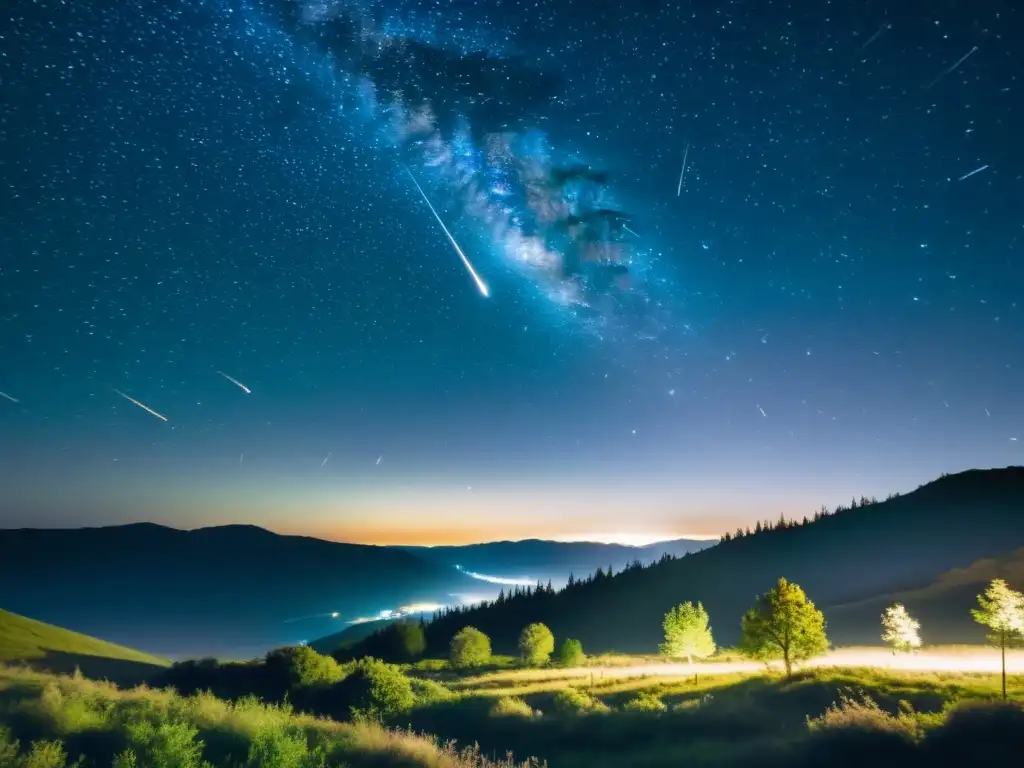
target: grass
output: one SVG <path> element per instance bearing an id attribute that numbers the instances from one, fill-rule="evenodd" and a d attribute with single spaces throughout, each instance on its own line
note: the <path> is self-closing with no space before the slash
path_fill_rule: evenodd
<path id="1" fill-rule="evenodd" d="M 179 768 L 207 766 L 249 768 L 325 768 L 329 766 L 356 768 L 509 768 L 537 764 L 512 762 L 511 758 L 490 762 L 472 748 L 459 751 L 453 743 L 441 744 L 432 739 L 370 723 L 342 723 L 294 712 L 287 706 L 264 705 L 252 697 L 229 703 L 206 693 L 184 698 L 171 691 L 140 687 L 124 691 L 108 683 L 0 666 L 0 727 L 8 730 L 0 739 L 0 764 L 11 744 L 16 739 L 24 758 L 31 750 L 54 753 L 56 741 L 70 762 L 80 757 L 95 766 L 130 765 L 114 759 L 129 750 L 137 756 L 139 766 L 173 765 Z M 62 761 L 12 763 L 17 768 L 33 766 L 61 768 L 66 764 Z"/>
<path id="2" fill-rule="evenodd" d="M 167 667 L 170 663 L 164 659 L 5 611 L 0 609 L 0 662 L 40 662 L 51 656 L 77 656 L 89 658 L 99 658 L 136 663 L 160 667 Z"/>

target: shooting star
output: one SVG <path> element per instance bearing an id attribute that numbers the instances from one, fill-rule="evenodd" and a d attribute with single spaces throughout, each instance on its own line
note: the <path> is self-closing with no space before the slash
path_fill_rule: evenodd
<path id="1" fill-rule="evenodd" d="M 925 89 L 929 89 L 958 68 L 974 53 L 979 50 L 978 46 L 974 46 L 971 50 L 959 59 L 952 65 L 938 75 L 935 79 L 925 86 Z"/>
<path id="2" fill-rule="evenodd" d="M 988 163 L 959 177 L 958 181 L 962 181 L 988 168 L 989 167 Z"/>
<path id="3" fill-rule="evenodd" d="M 132 403 L 165 422 L 169 421 L 167 417 L 159 413 L 137 400 L 116 389 L 113 390 L 113 391 Z"/>
<path id="4" fill-rule="evenodd" d="M 246 386 L 236 379 L 220 371 L 216 372 L 226 379 L 240 388 L 247 394 L 251 394 L 251 389 Z"/>
<path id="5" fill-rule="evenodd" d="M 456 251 L 475 283 L 480 293 L 484 297 L 490 297 L 489 289 L 487 285 L 476 271 L 472 264 L 455 239 L 428 198 L 409 168 L 405 166 L 406 171 L 415 186 L 426 204 L 431 211 Z"/>
<path id="6" fill-rule="evenodd" d="M 760 405 L 757 405 L 757 409 L 758 409 L 762 416 L 767 418 L 767 415 L 763 409 Z"/>
<path id="7" fill-rule="evenodd" d="M 325 458 L 323 460 L 319 468 L 323 468 L 331 456 L 331 452 L 329 452 Z"/>
<path id="8" fill-rule="evenodd" d="M 638 233 L 637 233 L 626 225 L 624 223 L 623 225 L 623 229 L 628 232 L 634 236 L 638 238 L 640 237 Z"/>
<path id="9" fill-rule="evenodd" d="M 16 404 L 20 402 L 18 399 L 10 395 L 0 391 L 0 396 Z"/>
<path id="10" fill-rule="evenodd" d="M 380 464 L 383 457 L 382 455 L 379 455 L 377 458 L 375 465 L 379 465 Z"/>
<path id="11" fill-rule="evenodd" d="M 339 612 L 327 612 L 325 613 L 320 613 L 286 619 L 283 623 L 291 623 L 304 620 L 316 618 L 339 618 Z"/>
<path id="12" fill-rule="evenodd" d="M 861 47 L 861 50 L 863 50 L 873 43 L 883 32 L 892 28 L 892 23 L 884 23 L 879 28 Z"/>
<path id="13" fill-rule="evenodd" d="M 690 143 L 687 143 L 684 153 L 681 170 L 677 187 L 677 197 L 681 196 L 681 190 L 685 173 L 688 154 L 688 151 L 690 147 Z"/>

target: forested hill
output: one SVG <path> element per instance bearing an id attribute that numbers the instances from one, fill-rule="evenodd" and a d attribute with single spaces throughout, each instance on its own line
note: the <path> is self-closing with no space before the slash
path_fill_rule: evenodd
<path id="1" fill-rule="evenodd" d="M 666 558 L 650 566 L 629 568 L 610 577 L 602 572 L 557 592 L 544 589 L 525 591 L 490 604 L 447 612 L 427 625 L 428 651 L 443 655 L 454 632 L 469 624 L 491 636 L 495 652 L 514 652 L 517 635 L 528 622 L 543 621 L 559 637 L 580 638 L 587 651 L 653 652 L 661 639 L 661 618 L 670 607 L 686 600 L 703 601 L 711 617 L 714 633 L 720 644 L 734 644 L 738 638 L 740 617 L 756 596 L 782 575 L 804 587 L 810 598 L 823 608 L 884 593 L 924 586 L 942 572 L 1024 544 L 1024 466 L 992 470 L 973 470 L 940 478 L 908 494 L 879 502 L 864 501 L 808 520 L 769 525 L 751 535 L 731 536 L 714 547 L 679 558 Z M 364 646 L 370 651 L 372 638 Z"/>

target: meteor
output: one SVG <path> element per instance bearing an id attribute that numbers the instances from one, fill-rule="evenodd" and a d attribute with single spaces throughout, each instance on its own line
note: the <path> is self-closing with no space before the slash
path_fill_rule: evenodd
<path id="1" fill-rule="evenodd" d="M 5 393 L 0 390 L 0 396 L 14 403 L 19 403 L 20 401 L 16 398 Z"/>
<path id="2" fill-rule="evenodd" d="M 489 289 L 487 285 L 476 271 L 470 261 L 462 250 L 428 198 L 409 168 L 406 165 L 405 169 L 410 178 L 428 207 L 431 211 L 458 254 L 476 285 L 480 293 L 484 297 L 489 297 Z"/>
<path id="3" fill-rule="evenodd" d="M 691 144 L 687 143 L 684 153 L 677 189 L 677 197 L 681 195 L 681 191 L 687 162 L 688 152 Z"/>
<path id="4" fill-rule="evenodd" d="M 132 403 L 165 422 L 169 421 L 167 417 L 159 413 L 137 400 L 116 389 L 113 390 L 113 391 Z"/>
<path id="5" fill-rule="evenodd" d="M 236 379 L 220 371 L 216 372 L 243 390 L 247 394 L 251 394 L 251 390 L 246 386 L 240 382 Z"/>

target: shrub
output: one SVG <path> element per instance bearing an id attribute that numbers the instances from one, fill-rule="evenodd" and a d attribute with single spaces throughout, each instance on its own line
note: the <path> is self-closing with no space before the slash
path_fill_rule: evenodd
<path id="1" fill-rule="evenodd" d="M 279 728 L 270 727 L 262 729 L 256 733 L 250 745 L 245 768 L 324 768 L 326 760 L 322 747 L 310 752 L 306 737 L 301 733 L 289 733 Z"/>
<path id="2" fill-rule="evenodd" d="M 139 759 L 139 763 L 146 768 L 207 768 L 208 764 L 202 759 L 203 741 L 197 739 L 198 729 L 192 724 L 182 721 L 164 721 L 154 724 L 145 719 L 128 724 L 129 747 Z"/>
<path id="3" fill-rule="evenodd" d="M 667 706 L 659 699 L 657 695 L 651 692 L 641 692 L 623 706 L 624 711 L 643 712 L 663 712 L 667 711 Z"/>
<path id="4" fill-rule="evenodd" d="M 398 667 L 373 658 L 364 658 L 353 664 L 351 672 L 346 678 L 331 689 L 331 697 L 347 708 L 351 716 L 377 719 L 391 716 L 410 710 L 415 703 L 415 699 L 410 681 Z"/>
<path id="5" fill-rule="evenodd" d="M 452 639 L 450 646 L 450 662 L 452 667 L 458 669 L 477 667 L 487 664 L 491 659 L 491 643 L 487 635 L 472 627 L 467 626 L 458 632 Z"/>
<path id="6" fill-rule="evenodd" d="M 488 713 L 493 717 L 533 717 L 533 711 L 529 704 L 520 698 L 511 696 L 504 696 L 494 701 Z"/>
<path id="7" fill-rule="evenodd" d="M 417 706 L 427 705 L 433 703 L 443 701 L 448 701 L 457 698 L 457 694 L 438 682 L 428 679 L 410 678 L 409 681 L 411 685 Z"/>
<path id="8" fill-rule="evenodd" d="M 603 712 L 608 712 L 609 708 L 605 704 L 588 693 L 572 687 L 568 687 L 558 692 L 554 698 L 554 706 L 556 711 L 565 714 L 581 714 Z"/>
<path id="9" fill-rule="evenodd" d="M 567 667 L 573 667 L 582 665 L 586 659 L 581 642 L 575 639 L 567 638 L 561 644 L 556 655 L 556 661 L 561 665 Z"/>
<path id="10" fill-rule="evenodd" d="M 331 657 L 320 654 L 308 646 L 297 646 L 275 649 L 266 655 L 266 666 L 269 672 L 283 679 L 287 687 L 305 687 L 317 685 L 327 685 L 339 682 L 344 676 L 343 668 Z"/>

